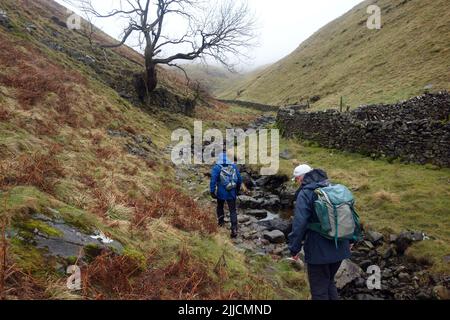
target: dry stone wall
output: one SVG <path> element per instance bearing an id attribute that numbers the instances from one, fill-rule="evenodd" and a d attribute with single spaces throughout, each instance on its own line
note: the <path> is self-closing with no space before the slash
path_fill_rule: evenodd
<path id="1" fill-rule="evenodd" d="M 441 166 L 450 167 L 450 96 L 448 92 L 441 92 L 432 94 L 427 94 L 392 105 L 375 105 L 363 106 L 353 111 L 344 113 L 334 110 L 319 112 L 308 112 L 287 107 L 279 110 L 277 118 L 278 125 L 285 137 L 296 137 L 317 142 L 322 146 L 355 152 L 380 157 L 398 158 L 411 162 L 422 164 L 431 163 Z"/>

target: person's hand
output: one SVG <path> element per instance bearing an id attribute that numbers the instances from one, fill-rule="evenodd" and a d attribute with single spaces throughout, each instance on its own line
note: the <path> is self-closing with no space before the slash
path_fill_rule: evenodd
<path id="1" fill-rule="evenodd" d="M 217 199 L 217 195 L 213 192 L 210 193 L 210 194 L 213 199 Z"/>
<path id="2" fill-rule="evenodd" d="M 294 256 L 292 256 L 292 259 L 297 262 L 299 259 L 299 255 L 298 254 Z"/>

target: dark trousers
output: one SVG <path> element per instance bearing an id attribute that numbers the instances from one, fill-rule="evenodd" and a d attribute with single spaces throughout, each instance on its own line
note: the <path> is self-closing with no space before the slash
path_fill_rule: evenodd
<path id="1" fill-rule="evenodd" d="M 217 202 L 217 211 L 218 221 L 219 225 L 223 225 L 225 216 L 224 209 L 225 202 L 227 202 L 229 210 L 230 210 L 230 217 L 232 229 L 237 229 L 238 223 L 236 205 L 236 200 L 226 200 L 228 201 L 218 199 Z"/>
<path id="2" fill-rule="evenodd" d="M 307 268 L 310 287 L 312 296 L 312 300 L 339 300 L 337 289 L 335 283 L 335 276 L 340 267 L 342 261 L 337 263 L 320 265 L 308 264 Z"/>

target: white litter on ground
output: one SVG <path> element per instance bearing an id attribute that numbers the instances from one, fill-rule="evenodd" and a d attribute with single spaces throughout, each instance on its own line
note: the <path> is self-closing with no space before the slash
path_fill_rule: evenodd
<path id="1" fill-rule="evenodd" d="M 103 243 L 105 244 L 109 244 L 115 241 L 111 239 L 106 236 L 103 232 L 99 231 L 98 230 L 97 235 L 95 235 L 89 236 L 94 239 L 99 240 Z"/>

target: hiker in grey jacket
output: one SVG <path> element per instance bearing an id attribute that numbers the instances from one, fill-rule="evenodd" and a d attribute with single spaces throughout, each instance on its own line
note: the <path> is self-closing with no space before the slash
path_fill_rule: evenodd
<path id="1" fill-rule="evenodd" d="M 314 170 L 305 164 L 296 168 L 294 175 L 295 180 L 301 185 L 301 187 L 297 197 L 295 209 L 295 215 L 293 223 L 293 229 L 289 237 L 289 249 L 294 259 L 298 260 L 298 256 L 303 246 L 308 270 L 308 276 L 313 300 L 338 300 L 338 295 L 334 278 L 343 260 L 350 258 L 350 244 L 348 240 L 343 240 L 339 242 L 337 247 L 335 242 L 324 237 L 318 233 L 308 229 L 307 227 L 309 223 L 315 222 L 316 217 L 314 213 L 314 201 L 318 199 L 314 191 L 318 188 L 325 187 L 329 185 L 327 174 L 322 170 L 318 169 Z"/>

